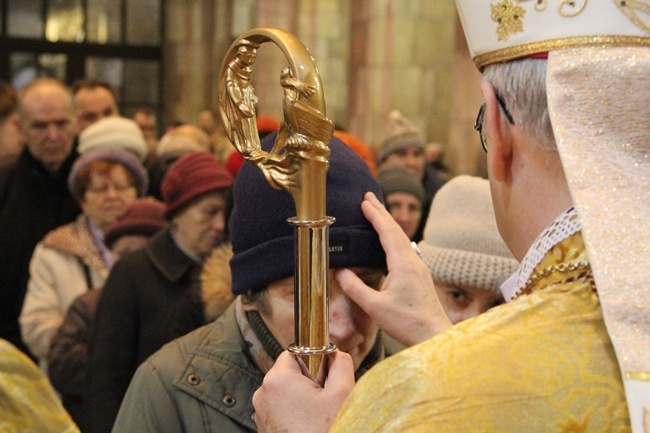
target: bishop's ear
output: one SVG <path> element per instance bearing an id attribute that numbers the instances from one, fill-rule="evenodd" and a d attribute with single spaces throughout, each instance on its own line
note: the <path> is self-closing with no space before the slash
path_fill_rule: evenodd
<path id="1" fill-rule="evenodd" d="M 511 159 L 512 161 L 512 145 L 510 131 L 504 114 L 500 108 L 495 93 L 494 87 L 487 81 L 481 82 L 481 89 L 486 106 L 485 118 L 483 127 L 485 136 L 487 143 L 488 155 L 487 159 L 488 163 L 488 168 L 495 180 L 502 181 L 506 180 L 509 174 Z"/>

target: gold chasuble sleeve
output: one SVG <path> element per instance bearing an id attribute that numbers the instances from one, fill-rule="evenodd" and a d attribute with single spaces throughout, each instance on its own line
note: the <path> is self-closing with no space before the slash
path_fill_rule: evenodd
<path id="1" fill-rule="evenodd" d="M 573 278 L 535 291 L 457 325 L 441 335 L 389 358 L 372 369 L 358 382 L 332 427 L 331 432 L 528 432 L 630 432 L 629 419 L 618 364 L 604 324 L 599 302 L 589 278 Z"/>
<path id="2" fill-rule="evenodd" d="M 8 342 L 0 339 L 0 432 L 43 433 L 78 433 L 79 430 L 63 407 L 58 397 L 46 378 L 29 358 Z"/>

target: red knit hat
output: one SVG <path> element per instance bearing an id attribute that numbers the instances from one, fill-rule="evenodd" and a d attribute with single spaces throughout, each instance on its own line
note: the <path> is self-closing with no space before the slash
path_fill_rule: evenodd
<path id="1" fill-rule="evenodd" d="M 115 242 L 124 235 L 143 235 L 148 237 L 156 233 L 167 225 L 164 215 L 166 208 L 162 202 L 149 197 L 136 200 L 130 203 L 127 207 L 105 233 L 104 242 L 108 248 L 112 248 Z"/>
<path id="2" fill-rule="evenodd" d="M 178 159 L 166 173 L 161 185 L 162 195 L 167 206 L 165 217 L 170 220 L 174 213 L 194 199 L 201 195 L 213 191 L 232 187 L 233 177 L 215 157 L 208 152 L 201 151 L 188 154 Z"/>

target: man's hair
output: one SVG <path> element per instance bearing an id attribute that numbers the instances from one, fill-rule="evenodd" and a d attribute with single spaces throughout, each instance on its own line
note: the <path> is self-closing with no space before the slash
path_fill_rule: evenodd
<path id="1" fill-rule="evenodd" d="M 22 118 L 24 115 L 24 101 L 26 96 L 33 91 L 41 87 L 48 87 L 46 86 L 58 87 L 68 94 L 72 109 L 75 106 L 72 94 L 69 87 L 64 83 L 58 79 L 49 77 L 39 78 L 32 81 L 22 88 L 19 93 L 18 102 L 18 106 L 19 112 Z"/>
<path id="2" fill-rule="evenodd" d="M 522 60 L 495 64 L 486 67 L 483 73 L 483 80 L 492 84 L 495 90 L 504 101 L 516 124 L 520 125 L 526 136 L 530 142 L 544 149 L 551 150 L 557 149 L 548 111 L 546 91 L 546 71 L 547 61 L 543 59 L 526 59 Z M 506 121 L 505 116 L 501 116 L 502 120 Z"/>
<path id="3" fill-rule="evenodd" d="M 117 97 L 112 85 L 107 82 L 94 79 L 85 79 L 77 81 L 73 84 L 72 89 L 73 95 L 75 95 L 81 90 L 91 90 L 99 88 L 103 88 L 107 90 L 111 94 L 113 98 L 117 104 Z"/>

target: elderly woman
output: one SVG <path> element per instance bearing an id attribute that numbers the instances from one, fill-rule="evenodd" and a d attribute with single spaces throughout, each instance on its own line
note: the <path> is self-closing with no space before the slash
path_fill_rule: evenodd
<path id="1" fill-rule="evenodd" d="M 90 413 L 88 431 L 103 432 L 110 431 L 129 383 L 138 366 L 148 357 L 165 344 L 207 323 L 208 318 L 214 318 L 205 307 L 208 303 L 202 282 L 204 263 L 217 245 L 223 244 L 226 237 L 226 213 L 228 209 L 232 176 L 209 152 L 194 152 L 182 157 L 172 165 L 162 181 L 162 193 L 166 206 L 165 214 L 171 225 L 147 241 L 144 247 L 119 260 L 111 272 L 98 305 L 89 356 L 86 412 Z M 221 270 L 229 275 L 227 261 L 223 260 Z M 221 290 L 230 298 L 229 283 Z"/>
<path id="2" fill-rule="evenodd" d="M 130 203 L 146 192 L 148 182 L 146 172 L 139 159 L 129 152 L 118 148 L 103 148 L 86 153 L 74 163 L 68 181 L 69 190 L 82 208 L 82 214 L 73 222 L 58 228 L 47 234 L 36 247 L 30 263 L 30 276 L 25 299 L 19 321 L 23 340 L 34 355 L 39 358 L 39 363 L 46 373 L 46 358 L 52 338 L 62 323 L 69 306 L 76 297 L 87 291 L 102 286 L 113 263 L 113 256 L 103 241 L 104 233 L 126 207 Z"/>
<path id="3" fill-rule="evenodd" d="M 49 376 L 51 383 L 60 396 L 65 408 L 78 425 L 82 425 L 84 419 L 83 398 L 86 388 L 86 368 L 88 360 L 88 352 L 96 308 L 103 289 L 97 289 L 82 294 L 71 304 L 64 321 L 52 340 L 48 357 Z M 118 258 L 143 246 L 147 239 L 165 227 L 168 223 L 164 217 L 165 207 L 163 203 L 148 197 L 133 201 L 111 226 L 105 234 L 104 242 Z"/>
<path id="4" fill-rule="evenodd" d="M 489 182 L 483 179 L 464 175 L 454 178 L 445 184 L 438 192 L 434 198 L 425 228 L 424 240 L 418 243 L 422 257 L 429 267 L 434 281 L 437 294 L 447 315 L 454 324 L 478 315 L 505 302 L 498 286 L 517 270 L 518 265 L 499 233 L 491 200 Z"/>

